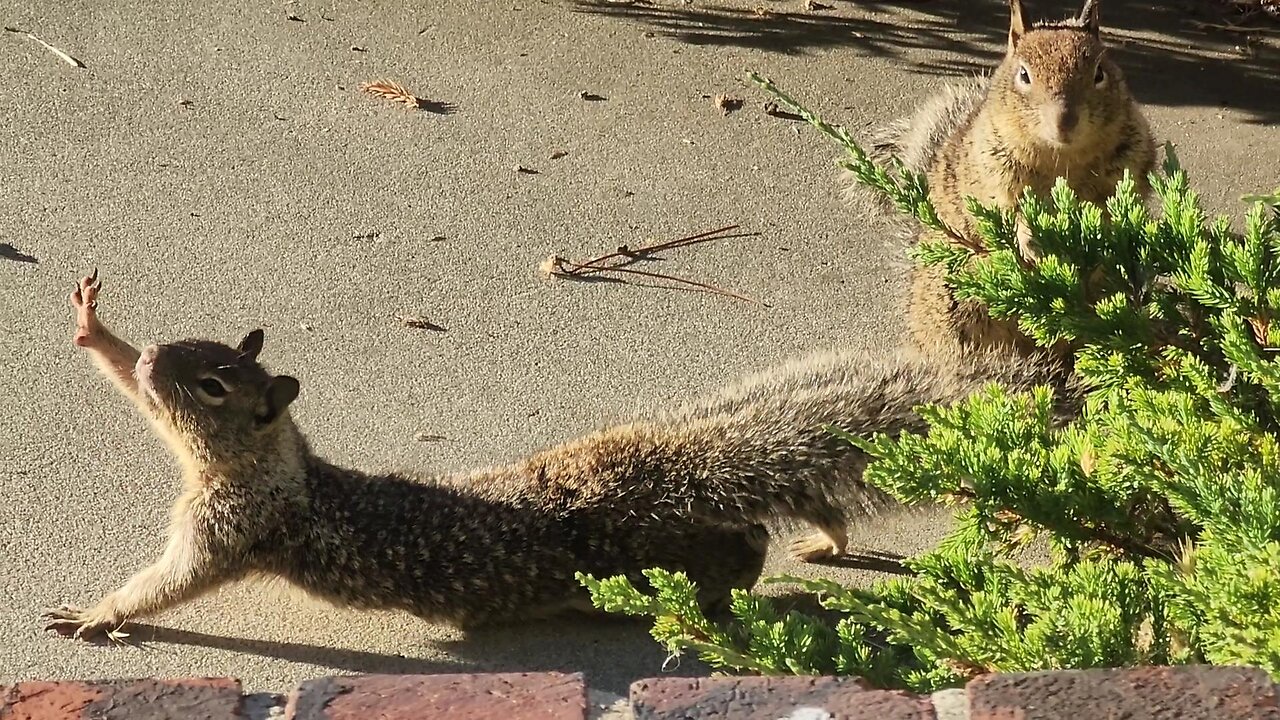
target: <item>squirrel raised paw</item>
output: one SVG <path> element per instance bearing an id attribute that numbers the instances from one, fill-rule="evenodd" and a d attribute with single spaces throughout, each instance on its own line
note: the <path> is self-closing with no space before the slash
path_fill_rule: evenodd
<path id="1" fill-rule="evenodd" d="M 1108 56 L 1100 35 L 1099 0 L 1087 0 L 1079 15 L 1068 20 L 1025 25 L 1021 0 L 1009 0 L 1010 22 L 1005 58 L 989 76 L 945 87 L 910 116 L 873 133 L 869 153 L 879 163 L 898 156 L 908 169 L 927 175 L 930 197 L 943 223 L 966 239 L 976 239 L 975 222 L 964 207 L 967 196 L 1006 209 L 1014 209 L 1026 187 L 1046 198 L 1059 177 L 1064 177 L 1080 199 L 1104 206 L 1126 169 L 1132 173 L 1141 194 L 1148 194 L 1147 176 L 1155 164 L 1155 143 L 1148 124 L 1129 90 L 1120 69 Z M 957 302 L 943 279 L 944 271 L 936 267 L 914 267 L 909 311 L 912 339 L 920 346 L 957 342 L 967 347 L 1012 346 L 1029 352 L 1032 346 L 1011 321 L 995 321 L 975 302 Z M 865 209 L 886 207 L 870 190 L 857 185 L 846 192 Z M 1019 242 L 1029 259 L 1035 256 L 1034 241 L 1020 222 Z"/>
<path id="2" fill-rule="evenodd" d="M 772 520 L 797 519 L 817 526 L 819 535 L 796 542 L 796 552 L 812 559 L 844 552 L 848 517 L 889 503 L 889 496 L 861 482 L 866 458 L 860 449 L 829 431 L 832 426 L 854 434 L 924 428 L 915 406 L 958 401 L 995 380 L 1020 389 L 1058 381 L 1045 364 L 997 354 L 939 361 L 904 352 L 884 358 L 860 353 L 821 353 L 763 372 L 676 409 L 588 434 L 512 463 L 448 477 L 371 474 L 336 466 L 315 455 L 289 413 L 300 387 L 293 377 L 269 373 L 259 362 L 264 333 L 253 330 L 235 348 L 207 340 L 188 340 L 137 350 L 111 333 L 97 318 L 97 274 L 81 281 L 71 299 L 77 310 L 76 343 L 87 350 L 107 376 L 148 416 L 184 469 L 184 490 L 174 506 L 167 544 L 158 560 L 87 610 L 65 606 L 45 613 L 48 628 L 83 637 L 113 630 L 128 620 L 164 611 L 230 582 L 251 576 L 275 576 L 334 604 L 361 609 L 401 609 L 423 618 L 467 625 L 590 608 L 589 597 L 574 577 L 579 570 L 599 577 L 622 574 L 643 584 L 642 571 L 655 566 L 686 573 L 699 585 L 704 606 L 721 606 L 734 588 L 750 588 L 762 570 Z"/>

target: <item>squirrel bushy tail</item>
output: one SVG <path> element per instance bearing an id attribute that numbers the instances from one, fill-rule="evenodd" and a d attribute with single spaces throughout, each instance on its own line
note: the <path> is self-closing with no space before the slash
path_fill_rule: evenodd
<path id="1" fill-rule="evenodd" d="M 848 351 L 817 353 L 748 377 L 713 394 L 657 416 L 605 429 L 528 458 L 525 473 L 534 472 L 552 488 L 559 478 L 574 478 L 576 503 L 605 503 L 616 513 L 736 527 L 785 519 L 808 521 L 827 531 L 844 526 L 847 512 L 868 512 L 891 502 L 883 492 L 861 481 L 866 454 L 829 430 L 832 426 L 855 436 L 925 429 L 916 408 L 923 404 L 954 404 L 995 381 L 1017 391 L 1044 384 L 1054 385 L 1065 419 L 1076 405 L 1075 390 L 1052 361 L 997 352 L 964 351 L 923 354 L 908 350 L 875 353 Z"/>

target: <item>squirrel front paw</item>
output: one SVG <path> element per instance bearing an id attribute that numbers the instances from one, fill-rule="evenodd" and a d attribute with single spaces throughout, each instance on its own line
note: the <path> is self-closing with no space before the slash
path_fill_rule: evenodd
<path id="1" fill-rule="evenodd" d="M 76 310 L 77 329 L 74 338 L 75 344 L 82 347 L 89 347 L 95 342 L 98 331 L 101 327 L 96 315 L 97 297 L 101 287 L 101 283 L 96 267 L 92 274 L 81 279 L 71 295 L 71 301 Z"/>
<path id="2" fill-rule="evenodd" d="M 1016 225 L 1016 235 L 1018 248 L 1022 258 L 1027 264 L 1034 265 L 1039 261 L 1040 257 L 1039 249 L 1032 231 L 1023 218 L 1019 215 Z"/>
<path id="3" fill-rule="evenodd" d="M 123 623 L 122 619 L 110 616 L 96 609 L 85 610 L 74 606 L 64 605 L 57 608 L 45 610 L 40 617 L 45 621 L 44 629 L 55 631 L 65 637 L 70 637 L 74 639 L 91 640 L 103 635 L 111 638 Z"/>

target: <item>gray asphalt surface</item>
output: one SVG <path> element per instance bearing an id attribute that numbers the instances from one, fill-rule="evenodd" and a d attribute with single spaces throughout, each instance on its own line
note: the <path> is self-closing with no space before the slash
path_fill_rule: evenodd
<path id="1" fill-rule="evenodd" d="M 902 282 L 883 232 L 841 208 L 832 146 L 806 127 L 762 113 L 763 96 L 743 80 L 749 69 L 768 74 L 833 121 L 858 129 L 905 111 L 938 84 L 989 63 L 1004 34 L 1002 2 L 845 2 L 812 11 L 797 1 L 709 5 L 699 0 L 585 4 L 531 0 L 408 3 L 296 2 L 45 3 L 20 0 L 0 10 L 3 24 L 27 30 L 85 62 L 76 70 L 22 34 L 0 33 L 0 289 L 0 484 L 0 682 L 37 677 L 234 675 L 252 689 L 282 689 L 301 677 L 338 672 L 456 672 L 476 670 L 585 670 L 598 688 L 623 692 L 630 679 L 662 672 L 663 653 L 636 624 L 559 622 L 465 634 L 400 615 L 341 611 L 258 586 L 233 586 L 132 631 L 136 647 L 97 647 L 53 637 L 38 628 L 42 606 L 93 602 L 154 558 L 178 487 L 176 468 L 142 421 L 74 349 L 67 294 L 76 276 L 96 265 L 104 277 L 103 320 L 136 344 L 199 335 L 233 342 L 254 326 L 266 328 L 265 362 L 303 381 L 295 415 L 321 454 L 368 470 L 409 467 L 448 471 L 503 461 L 636 411 L 662 406 L 810 348 L 888 346 L 899 338 Z M 1197 30 L 1181 4 L 1131 3 L 1108 18 L 1118 55 L 1161 138 L 1174 141 L 1212 208 L 1237 212 L 1236 197 L 1280 182 L 1280 72 L 1275 47 Z M 608 283 L 543 282 L 536 266 L 552 252 L 576 258 L 733 224 L 749 235 L 674 252 L 656 268 L 760 298 L 768 307 L 700 293 Z M 854 528 L 857 547 L 902 553 L 922 550 L 945 530 L 945 515 L 924 511 L 876 519 Z M 358 93 L 359 83 L 385 77 L 457 111 L 415 113 Z M 837 568 L 796 568 L 779 556 L 769 568 L 863 581 L 872 575 L 856 557 Z M 744 99 L 744 108 L 725 117 L 711 99 L 722 92 Z M 440 333 L 404 327 L 400 315 L 419 315 L 447 329 Z M 703 671 L 687 658 L 675 672 Z"/>

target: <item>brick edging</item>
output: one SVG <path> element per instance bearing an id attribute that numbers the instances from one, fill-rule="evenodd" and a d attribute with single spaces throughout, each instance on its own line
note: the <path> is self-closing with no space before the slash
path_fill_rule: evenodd
<path id="1" fill-rule="evenodd" d="M 1097 718 L 1168 720 L 1280 720 L 1280 692 L 1264 671 L 1256 668 L 1221 666 L 1185 666 L 989 675 L 972 680 L 964 689 L 927 696 L 873 689 L 859 678 L 790 677 L 653 678 L 631 685 L 629 711 L 610 710 L 609 720 L 712 720 L 1091 720 Z M 245 696 L 238 679 L 206 678 L 75 681 L 27 681 L 0 688 L 0 720 L 255 720 L 282 717 L 286 720 L 431 720 L 582 720 L 599 715 L 600 708 L 590 707 L 582 673 L 503 673 L 481 674 L 331 676 L 303 681 L 286 696 Z"/>

